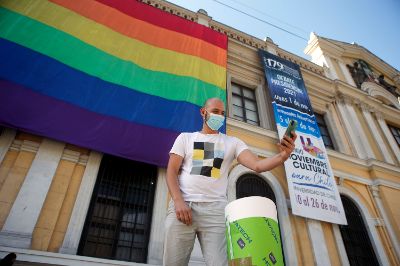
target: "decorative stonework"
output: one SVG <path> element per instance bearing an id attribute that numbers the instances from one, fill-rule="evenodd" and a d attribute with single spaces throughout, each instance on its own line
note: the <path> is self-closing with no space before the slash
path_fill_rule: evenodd
<path id="1" fill-rule="evenodd" d="M 359 107 L 360 105 L 361 110 L 364 112 L 373 112 L 373 108 L 369 105 L 363 102 L 360 102 Z"/>
<path id="2" fill-rule="evenodd" d="M 354 102 L 355 104 L 355 98 L 354 100 L 351 96 L 347 95 L 344 94 L 339 92 L 336 96 L 336 98 L 335 96 L 336 102 L 343 104 L 349 105 L 353 105 Z"/>
<path id="3" fill-rule="evenodd" d="M 352 103 L 353 101 L 354 105 L 358 106 L 362 107 L 361 106 L 363 103 L 360 99 L 357 98 L 353 99 Z"/>
<path id="4" fill-rule="evenodd" d="M 79 166 L 80 165 L 86 166 L 88 161 L 89 157 L 88 155 L 80 155 L 78 162 Z"/>
<path id="5" fill-rule="evenodd" d="M 393 78 L 394 83 L 399 87 L 400 87 L 400 74 L 396 74 Z"/>
<path id="6" fill-rule="evenodd" d="M 9 149 L 15 151 L 25 151 L 30 152 L 37 153 L 38 149 L 39 149 L 40 143 L 35 142 L 27 140 L 14 140 L 11 145 Z"/>
<path id="7" fill-rule="evenodd" d="M 81 154 L 80 152 L 74 151 L 67 149 L 65 149 L 61 158 L 63 160 L 65 160 L 85 166 L 87 163 L 89 156 L 87 155 Z"/>
<path id="8" fill-rule="evenodd" d="M 384 116 L 382 112 L 376 111 L 374 113 L 376 118 L 378 119 L 376 120 L 384 120 Z"/>
<path id="9" fill-rule="evenodd" d="M 183 10 L 179 10 L 175 8 L 171 5 L 165 2 L 156 1 L 152 0 L 139 0 L 139 1 L 152 6 L 154 7 L 170 13 L 178 16 L 191 21 L 195 21 L 196 20 L 194 16 L 188 14 L 188 12 L 183 12 Z"/>
<path id="10" fill-rule="evenodd" d="M 385 226 L 384 221 L 384 220 L 380 218 L 376 218 L 374 219 L 375 223 L 375 226 L 378 227 L 383 227 Z"/>
<path id="11" fill-rule="evenodd" d="M 377 84 L 374 82 L 363 82 L 361 86 L 361 90 L 366 92 L 367 93 L 371 96 L 382 101 L 384 103 L 388 105 L 392 105 L 394 106 L 398 109 L 400 109 L 400 104 L 395 96 L 381 86 Z"/>
<path id="12" fill-rule="evenodd" d="M 64 160 L 66 160 L 72 162 L 77 163 L 79 159 L 80 153 L 78 152 L 66 149 L 63 152 L 61 159 Z"/>
<path id="13" fill-rule="evenodd" d="M 344 181 L 344 177 L 342 176 L 340 177 L 338 177 L 338 181 L 337 184 L 338 186 L 342 186 Z"/>
<path id="14" fill-rule="evenodd" d="M 370 184 L 369 189 L 374 198 L 380 198 L 379 187 L 375 185 L 371 185 Z"/>

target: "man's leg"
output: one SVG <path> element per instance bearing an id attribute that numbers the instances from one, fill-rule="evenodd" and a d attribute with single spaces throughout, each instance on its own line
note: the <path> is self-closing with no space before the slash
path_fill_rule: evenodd
<path id="1" fill-rule="evenodd" d="M 197 221 L 198 229 L 197 234 L 201 247 L 204 259 L 205 259 L 207 266 L 224 266 L 228 265 L 227 258 L 225 231 L 225 218 L 224 211 L 226 204 L 225 202 L 213 202 L 209 203 L 200 203 L 195 205 L 195 202 L 192 206 L 193 210 L 196 206 L 196 210 L 192 213 L 199 213 L 199 217 Z"/>
<path id="2" fill-rule="evenodd" d="M 190 258 L 191 253 L 193 249 L 195 237 L 195 231 L 194 226 L 188 226 L 177 220 L 173 202 L 171 201 L 169 205 L 168 213 L 166 218 L 165 225 L 166 232 L 165 233 L 163 263 L 164 266 L 187 266 Z"/>

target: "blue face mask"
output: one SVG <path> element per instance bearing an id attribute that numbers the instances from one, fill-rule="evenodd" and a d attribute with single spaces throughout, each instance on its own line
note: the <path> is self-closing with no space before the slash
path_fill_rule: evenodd
<path id="1" fill-rule="evenodd" d="M 208 120 L 206 122 L 210 129 L 214 130 L 215 131 L 219 130 L 222 126 L 224 122 L 225 118 L 224 116 L 211 113 L 209 113 Z"/>

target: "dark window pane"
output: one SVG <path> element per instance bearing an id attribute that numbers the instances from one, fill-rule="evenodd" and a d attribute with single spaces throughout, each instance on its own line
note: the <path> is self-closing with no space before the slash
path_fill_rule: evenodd
<path id="1" fill-rule="evenodd" d="M 332 139 L 330 135 L 326 124 L 323 115 L 316 113 L 315 112 L 315 116 L 323 141 L 326 148 L 335 149 Z"/>
<path id="2" fill-rule="evenodd" d="M 251 100 L 246 99 L 244 100 L 245 104 L 245 108 L 253 111 L 257 112 L 257 105 L 255 101 L 251 101 Z"/>
<path id="3" fill-rule="evenodd" d="M 243 112 L 243 108 L 233 105 L 233 113 L 235 117 L 239 117 L 243 119 L 244 116 Z"/>
<path id="4" fill-rule="evenodd" d="M 246 110 L 246 115 L 247 121 L 252 120 L 250 121 L 257 122 L 258 122 L 258 117 L 257 113 L 252 111 Z"/>
<path id="5" fill-rule="evenodd" d="M 316 120 L 318 124 L 325 124 L 325 122 L 323 116 L 323 115 L 315 113 Z"/>
<path id="6" fill-rule="evenodd" d="M 400 148 L 400 129 L 394 126 L 389 125 L 390 130 L 395 139 L 395 140 Z"/>
<path id="7" fill-rule="evenodd" d="M 240 96 L 241 92 L 239 85 L 238 85 L 234 83 L 231 84 L 232 89 L 232 93 L 239 94 Z"/>
<path id="8" fill-rule="evenodd" d="M 238 106 L 243 107 L 242 102 L 242 100 L 240 96 L 234 95 L 233 94 L 232 100 L 232 104 Z"/>
<path id="9" fill-rule="evenodd" d="M 328 129 L 325 127 L 319 127 L 321 135 L 329 135 Z"/>
<path id="10" fill-rule="evenodd" d="M 107 155 L 105 155 L 102 161 L 85 224 L 78 251 L 79 255 L 144 263 L 147 259 L 147 247 L 149 239 L 150 227 L 153 201 L 155 189 L 157 168 L 153 166 Z"/>
<path id="11" fill-rule="evenodd" d="M 255 95 L 254 90 L 245 88 L 244 87 L 241 88 L 244 88 L 243 91 L 243 96 L 250 99 L 255 101 Z"/>

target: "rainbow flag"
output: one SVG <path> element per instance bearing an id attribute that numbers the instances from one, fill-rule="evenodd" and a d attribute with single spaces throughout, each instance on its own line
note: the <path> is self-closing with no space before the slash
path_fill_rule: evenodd
<path id="1" fill-rule="evenodd" d="M 49 0 L 2 0 L 0 6 L 0 124 L 107 153 L 160 166 L 166 166 L 170 149 L 178 133 L 200 130 L 202 123 L 199 109 L 207 98 L 217 97 L 226 102 L 226 81 L 227 37 L 211 29 L 134 0 Z"/>

